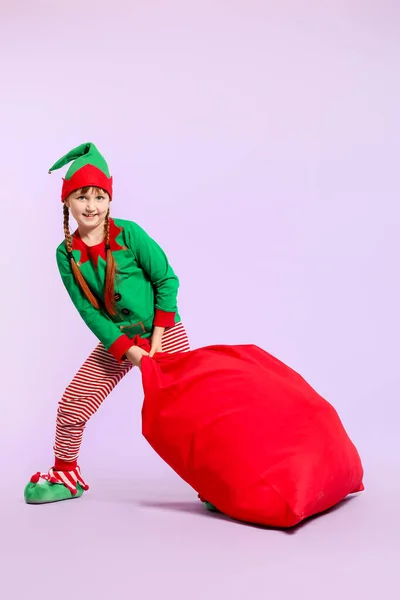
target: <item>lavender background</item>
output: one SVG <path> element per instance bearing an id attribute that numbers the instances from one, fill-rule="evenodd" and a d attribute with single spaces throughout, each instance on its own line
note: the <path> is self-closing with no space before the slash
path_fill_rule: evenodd
<path id="1" fill-rule="evenodd" d="M 1 262 L 2 400 L 0 406 L 2 472 L 0 520 L 3 555 L 0 567 L 5 598 L 38 598 L 50 592 L 63 599 L 79 593 L 89 598 L 257 598 L 398 598 L 400 554 L 398 508 L 400 499 L 398 422 L 399 355 L 398 210 L 400 5 L 393 0 L 347 1 L 176 0 L 35 2 L 2 0 L 0 11 L 2 217 L 3 221 Z M 137 370 L 124 379 L 87 427 L 80 463 L 92 490 L 80 501 L 40 507 L 25 506 L 22 489 L 32 473 L 51 465 L 55 412 L 60 394 L 96 342 L 69 301 L 56 269 L 54 250 L 62 238 L 61 174 L 47 175 L 47 169 L 63 153 L 83 141 L 94 141 L 107 157 L 115 179 L 114 216 L 136 220 L 163 246 L 181 280 L 180 309 L 194 347 L 216 343 L 257 343 L 292 366 L 337 408 L 364 461 L 366 492 L 290 533 L 248 527 L 205 512 L 193 493 L 153 452 L 140 435 L 141 384 Z"/>

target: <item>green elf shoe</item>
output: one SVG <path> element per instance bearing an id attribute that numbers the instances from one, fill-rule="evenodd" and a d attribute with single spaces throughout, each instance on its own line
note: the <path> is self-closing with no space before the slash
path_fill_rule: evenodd
<path id="1" fill-rule="evenodd" d="M 56 480 L 52 472 L 52 477 L 38 472 L 32 476 L 30 481 L 26 486 L 24 490 L 24 499 L 27 504 L 43 504 L 50 503 L 77 498 L 81 497 L 88 486 L 83 487 L 78 480 L 76 481 L 75 486 L 69 485 L 68 486 L 64 483 Z M 44 483 L 39 483 L 40 478 L 44 479 Z"/>
<path id="2" fill-rule="evenodd" d="M 205 505 L 206 509 L 210 511 L 211 512 L 220 512 L 213 504 L 207 501 L 199 494 L 198 493 L 198 497 L 203 504 Z"/>
<path id="3" fill-rule="evenodd" d="M 209 502 L 205 501 L 204 500 L 204 504 L 207 510 L 209 510 L 211 512 L 220 512 L 214 505 Z"/>

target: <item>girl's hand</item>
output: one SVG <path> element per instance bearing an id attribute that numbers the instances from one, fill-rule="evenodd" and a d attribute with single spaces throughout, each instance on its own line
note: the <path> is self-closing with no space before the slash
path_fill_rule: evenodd
<path id="1" fill-rule="evenodd" d="M 128 349 L 125 353 L 126 359 L 130 362 L 135 366 L 139 367 L 140 370 L 141 368 L 141 361 L 143 357 L 143 356 L 147 356 L 150 354 L 143 349 L 137 346 L 132 346 L 132 347 Z"/>
<path id="2" fill-rule="evenodd" d="M 151 339 L 151 349 L 149 355 L 151 357 L 153 357 L 155 353 L 160 352 L 162 352 L 162 337 L 164 333 L 165 329 L 165 328 L 155 326 L 153 332 Z"/>

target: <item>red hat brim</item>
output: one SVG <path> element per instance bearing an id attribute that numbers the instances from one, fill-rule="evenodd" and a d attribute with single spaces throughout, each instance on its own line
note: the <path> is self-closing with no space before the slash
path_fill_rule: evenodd
<path id="1" fill-rule="evenodd" d="M 106 191 L 112 201 L 112 177 L 108 178 L 103 171 L 92 165 L 89 164 L 76 171 L 70 179 L 63 179 L 63 183 L 61 195 L 61 201 L 64 202 L 65 200 L 72 192 L 81 188 L 91 186 L 100 188 Z"/>

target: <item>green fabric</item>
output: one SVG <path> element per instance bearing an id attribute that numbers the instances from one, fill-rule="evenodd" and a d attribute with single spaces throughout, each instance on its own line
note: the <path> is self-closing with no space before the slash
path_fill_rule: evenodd
<path id="1" fill-rule="evenodd" d="M 220 512 L 214 505 L 206 501 L 204 503 L 206 508 L 211 512 Z"/>
<path id="2" fill-rule="evenodd" d="M 117 243 L 126 249 L 113 251 L 116 265 L 115 293 L 121 294 L 121 300 L 115 304 L 119 314 L 113 317 L 104 312 L 93 307 L 82 292 L 73 275 L 64 240 L 57 249 L 56 258 L 60 274 L 65 287 L 73 303 L 86 324 L 107 350 L 124 333 L 131 339 L 137 335 L 147 339 L 152 336 L 155 308 L 167 312 L 175 312 L 175 323 L 180 321 L 177 304 L 177 296 L 179 281 L 160 246 L 136 223 L 120 219 L 114 219 L 115 225 L 124 229 L 116 236 Z M 106 264 L 102 257 L 99 257 L 97 270 L 89 259 L 79 267 L 94 295 L 102 302 L 104 295 Z M 73 249 L 73 255 L 78 265 L 81 252 Z M 119 312 L 125 307 L 130 311 L 130 315 L 125 316 Z"/>
<path id="3" fill-rule="evenodd" d="M 24 492 L 24 497 L 27 504 L 42 504 L 77 498 L 81 497 L 83 495 L 84 491 L 81 486 L 77 482 L 77 491 L 76 495 L 73 495 L 64 484 L 53 484 L 47 481 L 41 483 L 35 483 L 29 482 L 26 486 Z"/>
<path id="4" fill-rule="evenodd" d="M 94 144 L 90 142 L 81 145 L 71 150 L 57 161 L 48 171 L 51 172 L 61 168 L 72 161 L 73 161 L 66 174 L 65 179 L 68 180 L 81 168 L 89 164 L 94 166 L 101 170 L 110 179 L 110 175 L 107 163 Z"/>

